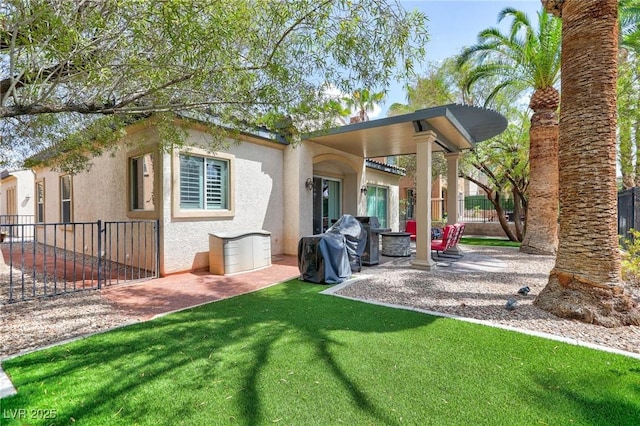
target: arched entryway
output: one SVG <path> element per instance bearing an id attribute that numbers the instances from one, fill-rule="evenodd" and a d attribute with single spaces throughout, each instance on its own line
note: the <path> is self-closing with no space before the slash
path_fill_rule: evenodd
<path id="1" fill-rule="evenodd" d="M 313 234 L 321 234 L 345 213 L 357 215 L 358 209 L 358 201 L 350 195 L 357 188 L 361 173 L 361 167 L 336 154 L 322 154 L 315 157 L 313 161 Z"/>

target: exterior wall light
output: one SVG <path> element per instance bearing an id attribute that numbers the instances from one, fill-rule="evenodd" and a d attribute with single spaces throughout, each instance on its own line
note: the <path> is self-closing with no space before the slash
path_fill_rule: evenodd
<path id="1" fill-rule="evenodd" d="M 312 178 L 307 178 L 304 185 L 305 185 L 305 187 L 308 191 L 312 191 L 314 188 L 314 183 Z"/>

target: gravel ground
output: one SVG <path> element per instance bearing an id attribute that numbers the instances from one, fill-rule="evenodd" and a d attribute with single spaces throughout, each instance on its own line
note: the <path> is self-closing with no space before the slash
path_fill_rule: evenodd
<path id="1" fill-rule="evenodd" d="M 134 318 L 128 317 L 115 308 L 96 291 L 86 291 L 52 298 L 44 298 L 16 303 L 0 305 L 0 359 L 22 352 L 39 348 L 72 338 L 109 329 L 118 326 L 134 322 Z"/>
<path id="2" fill-rule="evenodd" d="M 554 264 L 554 257 L 521 254 L 517 248 L 495 248 L 466 246 L 462 249 L 465 255 L 461 260 L 440 261 L 434 271 L 420 271 L 409 268 L 410 258 L 396 258 L 373 269 L 364 269 L 361 278 L 339 289 L 334 293 L 348 297 L 404 306 L 480 320 L 515 328 L 551 334 L 573 340 L 640 354 L 640 326 L 608 328 L 558 318 L 539 309 L 532 304 L 535 297 L 546 285 L 549 273 Z M 640 300 L 640 288 L 627 287 L 636 300 Z M 514 310 L 506 310 L 506 304 L 512 297 L 517 302 Z M 526 286 L 531 290 L 526 296 L 518 294 L 518 290 Z"/>
<path id="3" fill-rule="evenodd" d="M 481 320 L 513 327 L 552 334 L 572 339 L 640 354 L 640 327 L 625 327 L 610 329 L 557 318 L 538 309 L 531 304 L 535 297 L 546 285 L 548 274 L 553 265 L 553 257 L 524 255 L 514 248 L 494 248 L 465 246 L 465 257 L 454 262 L 440 262 L 436 270 L 428 272 L 410 269 L 410 258 L 397 258 L 375 267 L 364 268 L 359 280 L 353 281 L 335 292 L 341 295 L 356 298 L 406 306 Z M 75 294 L 17 303 L 0 305 L 0 359 L 86 334 L 104 330 L 137 321 L 117 309 L 101 296 L 100 291 L 88 291 Z M 517 299 L 517 307 L 510 311 L 504 308 L 509 298 Z M 527 296 L 517 294 L 518 289 L 527 285 L 531 290 Z M 640 289 L 632 288 L 636 298 L 640 296 Z"/>

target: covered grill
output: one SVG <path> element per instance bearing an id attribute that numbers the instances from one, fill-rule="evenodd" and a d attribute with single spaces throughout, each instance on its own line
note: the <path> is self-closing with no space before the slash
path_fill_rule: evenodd
<path id="1" fill-rule="evenodd" d="M 350 215 L 344 215 L 329 228 L 325 233 L 301 238 L 298 245 L 298 264 L 302 280 L 318 283 L 339 283 L 350 277 L 353 272 L 359 272 L 361 268 L 361 259 L 365 246 L 367 235 L 359 221 Z"/>
<path id="2" fill-rule="evenodd" d="M 381 233 L 391 231 L 391 228 L 381 228 L 378 218 L 375 216 L 360 216 L 356 218 L 361 224 L 367 235 L 366 244 L 362 256 L 362 265 L 375 265 L 379 263 L 379 237 Z"/>

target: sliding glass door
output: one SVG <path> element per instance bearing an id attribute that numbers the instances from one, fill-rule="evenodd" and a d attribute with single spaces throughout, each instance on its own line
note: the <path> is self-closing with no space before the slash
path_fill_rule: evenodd
<path id="1" fill-rule="evenodd" d="M 381 228 L 387 228 L 388 218 L 388 188 L 372 185 L 367 185 L 367 216 L 376 216 L 379 222 Z"/>
<path id="2" fill-rule="evenodd" d="M 319 177 L 314 177 L 313 212 L 313 234 L 319 234 L 324 233 L 334 222 L 342 216 L 342 209 L 341 202 L 342 198 L 341 181 Z"/>

